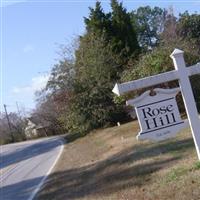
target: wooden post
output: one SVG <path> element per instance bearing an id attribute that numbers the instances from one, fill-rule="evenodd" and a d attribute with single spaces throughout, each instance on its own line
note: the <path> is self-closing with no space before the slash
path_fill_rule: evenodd
<path id="1" fill-rule="evenodd" d="M 190 83 L 188 71 L 185 65 L 184 57 L 183 56 L 184 52 L 180 50 L 176 49 L 175 49 L 171 55 L 170 57 L 173 59 L 174 64 L 176 71 L 177 69 L 179 83 L 181 90 L 188 118 L 192 133 L 196 149 L 199 160 L 200 160 L 200 122 L 196 105 L 194 97 L 192 90 L 191 83 Z"/>

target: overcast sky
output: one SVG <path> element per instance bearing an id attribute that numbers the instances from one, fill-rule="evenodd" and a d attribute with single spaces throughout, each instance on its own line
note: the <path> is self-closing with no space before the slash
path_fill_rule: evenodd
<path id="1" fill-rule="evenodd" d="M 81 35 L 84 31 L 84 27 L 83 16 L 87 17 L 89 12 L 88 6 L 94 7 L 95 1 L 82 0 L 67 1 L 69 0 L 61 1 L 27 0 L 21 1 L 1 0 L 1 85 L 1 105 L 6 104 L 8 105 L 8 111 L 16 111 L 16 102 L 18 102 L 19 106 L 23 105 L 28 110 L 35 107 L 34 98 L 34 92 L 45 86 L 47 80 L 52 67 L 56 62 L 58 48 L 59 44 L 69 44 L 72 39 L 78 35 Z M 176 15 L 187 10 L 191 13 L 200 12 L 200 1 L 163 1 L 154 0 L 148 1 L 124 0 L 122 4 L 126 7 L 128 11 L 136 9 L 140 6 L 144 6 L 148 5 L 152 6 L 158 6 L 167 8 L 173 6 Z M 108 12 L 110 9 L 110 1 L 101 1 L 104 11 Z"/>

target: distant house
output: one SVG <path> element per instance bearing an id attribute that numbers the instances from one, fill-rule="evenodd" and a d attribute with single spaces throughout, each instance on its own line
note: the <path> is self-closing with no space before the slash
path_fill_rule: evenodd
<path id="1" fill-rule="evenodd" d="M 27 119 L 27 125 L 25 129 L 25 134 L 27 139 L 29 139 L 39 137 L 48 136 L 47 131 L 48 127 L 47 123 L 46 125 L 40 123 L 36 118 L 30 117 L 28 118 Z"/>

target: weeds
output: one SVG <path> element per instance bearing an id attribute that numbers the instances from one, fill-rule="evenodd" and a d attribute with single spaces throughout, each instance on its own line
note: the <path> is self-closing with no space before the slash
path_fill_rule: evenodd
<path id="1" fill-rule="evenodd" d="M 195 170 L 199 170 L 200 168 L 200 161 L 196 162 L 195 161 L 193 168 Z"/>
<path id="2" fill-rule="evenodd" d="M 166 182 L 169 182 L 176 181 L 182 176 L 186 175 L 189 171 L 189 169 L 187 168 L 182 167 L 178 167 L 178 168 L 173 169 L 167 174 L 166 178 Z"/>

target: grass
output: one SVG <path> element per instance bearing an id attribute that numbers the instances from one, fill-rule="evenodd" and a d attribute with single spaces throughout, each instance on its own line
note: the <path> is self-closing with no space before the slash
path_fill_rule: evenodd
<path id="1" fill-rule="evenodd" d="M 188 175 L 186 174 L 190 171 L 188 170 L 190 169 L 182 167 L 178 167 L 178 168 L 173 169 L 167 174 L 165 179 L 167 182 L 176 181 L 180 179 L 182 177 L 180 176 Z"/>
<path id="2" fill-rule="evenodd" d="M 1 139 L 0 137 L 0 145 L 4 145 L 5 144 L 11 143 L 11 139 L 6 137 L 2 137 Z"/>
<path id="3" fill-rule="evenodd" d="M 195 170 L 199 170 L 200 168 L 200 161 L 199 161 L 194 164 L 194 168 Z"/>
<path id="4" fill-rule="evenodd" d="M 160 143 L 144 141 L 137 141 L 135 138 L 139 129 L 137 121 L 125 124 L 121 126 L 94 131 L 84 137 L 79 138 L 78 135 L 71 135 L 66 137 L 68 141 L 65 145 L 64 153 L 62 155 L 53 172 L 48 179 L 43 188 L 39 193 L 36 199 L 41 200 L 73 200 L 77 199 L 82 200 L 189 200 L 200 200 L 200 162 L 197 162 L 197 157 L 192 137 L 189 129 L 185 129 L 175 138 Z"/>

